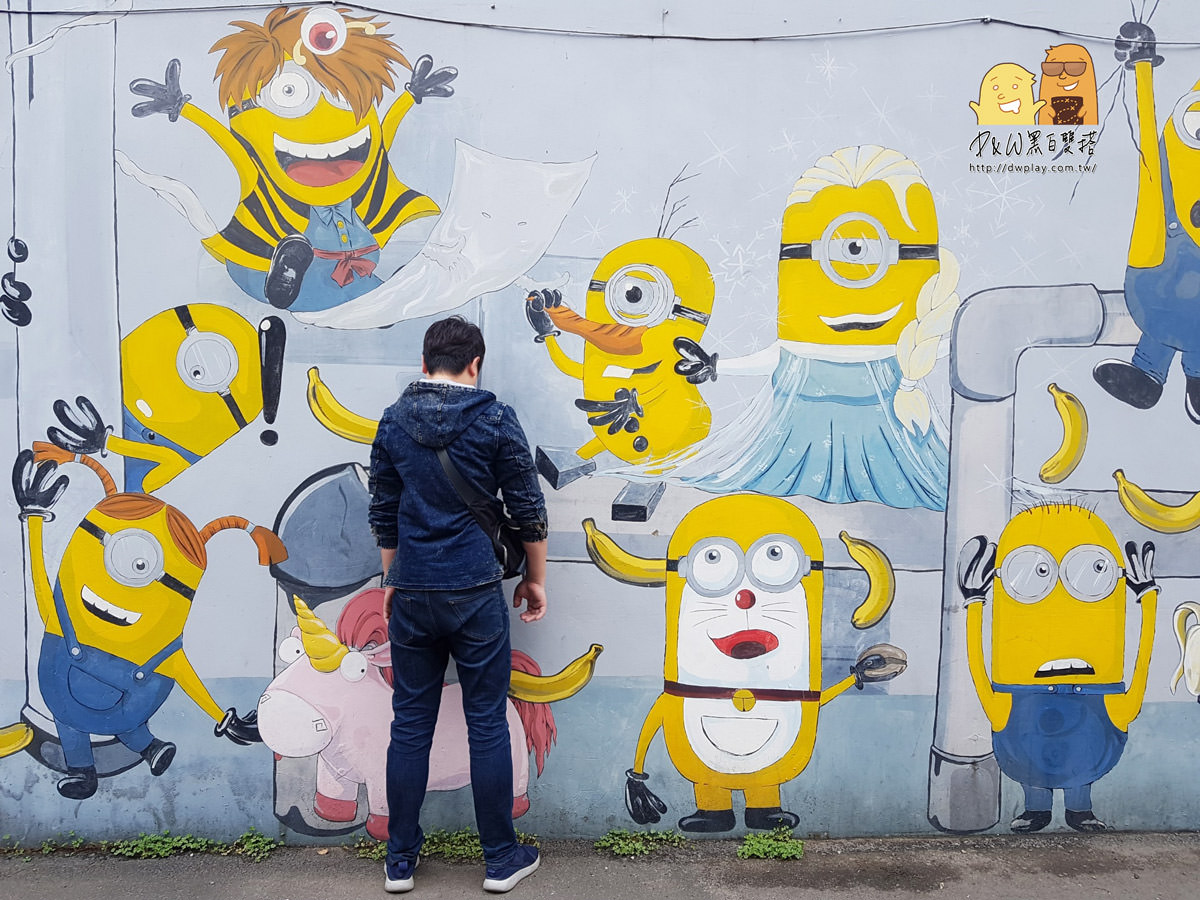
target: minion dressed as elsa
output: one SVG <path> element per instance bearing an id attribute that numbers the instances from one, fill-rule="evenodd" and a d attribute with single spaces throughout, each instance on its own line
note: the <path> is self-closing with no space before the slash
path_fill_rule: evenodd
<path id="1" fill-rule="evenodd" d="M 899 508 L 945 509 L 949 464 L 944 425 L 931 405 L 923 381 L 949 346 L 946 337 L 959 304 L 957 260 L 938 243 L 937 219 L 931 192 L 916 163 L 894 150 L 868 145 L 840 149 L 818 160 L 795 184 L 783 215 L 778 275 L 778 340 L 757 354 L 722 360 L 686 338 L 675 343 L 681 358 L 675 370 L 700 381 L 721 375 L 771 375 L 771 379 L 739 418 L 703 441 L 643 471 L 619 470 L 621 476 L 664 478 L 715 493 L 750 491 L 776 496 L 803 495 L 834 503 L 873 501 Z"/>

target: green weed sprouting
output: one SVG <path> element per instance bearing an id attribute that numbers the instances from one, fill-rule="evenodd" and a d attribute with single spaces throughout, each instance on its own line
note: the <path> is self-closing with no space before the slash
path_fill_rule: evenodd
<path id="1" fill-rule="evenodd" d="M 742 859 L 779 859 L 783 860 L 800 859 L 803 855 L 803 841 L 793 836 L 790 829 L 782 826 L 766 833 L 750 833 L 745 836 L 737 851 L 737 858 Z"/>
<path id="2" fill-rule="evenodd" d="M 646 856 L 670 847 L 683 847 L 687 840 L 683 835 L 673 831 L 631 831 L 621 827 L 610 831 L 594 843 L 594 847 L 598 853 L 607 853 L 615 857 L 625 857 Z"/>

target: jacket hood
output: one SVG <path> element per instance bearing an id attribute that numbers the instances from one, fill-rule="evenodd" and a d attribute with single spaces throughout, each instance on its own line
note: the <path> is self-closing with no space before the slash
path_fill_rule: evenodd
<path id="1" fill-rule="evenodd" d="M 496 397 L 490 391 L 447 382 L 416 381 L 407 387 L 396 404 L 399 424 L 417 444 L 435 449 L 447 446 L 469 427 L 474 420 L 496 402 Z"/>

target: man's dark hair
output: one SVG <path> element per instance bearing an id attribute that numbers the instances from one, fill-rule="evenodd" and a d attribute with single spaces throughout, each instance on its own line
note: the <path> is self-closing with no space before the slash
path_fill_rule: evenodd
<path id="1" fill-rule="evenodd" d="M 459 316 L 452 316 L 431 324 L 424 335 L 423 354 L 425 367 L 429 375 L 440 372 L 456 376 L 463 372 L 475 357 L 479 357 L 481 366 L 486 350 L 484 341 L 480 328 Z"/>

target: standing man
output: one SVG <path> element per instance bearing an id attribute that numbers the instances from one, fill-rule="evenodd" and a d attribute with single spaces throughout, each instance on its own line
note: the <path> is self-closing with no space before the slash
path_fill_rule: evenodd
<path id="1" fill-rule="evenodd" d="M 514 590 L 513 603 L 526 623 L 540 620 L 546 612 L 546 508 L 526 439 L 513 409 L 476 386 L 486 347 L 479 327 L 455 316 L 431 324 L 424 337 L 421 380 L 411 384 L 381 418 L 371 455 L 369 520 L 381 551 L 394 683 L 394 717 L 387 759 L 389 822 L 385 890 L 395 893 L 411 891 L 424 835 L 418 821 L 428 778 L 429 757 L 448 657 L 455 658 L 468 728 L 475 816 L 487 867 L 484 890 L 507 893 L 540 865 L 537 848 L 518 844 L 512 818 L 512 763 L 506 715 L 510 670 L 509 618 L 501 582 L 502 571 L 490 541 L 450 482 L 436 454 L 442 447 L 465 480 L 489 496 L 500 492 L 509 517 L 516 523 L 527 553 L 526 574 Z"/>

